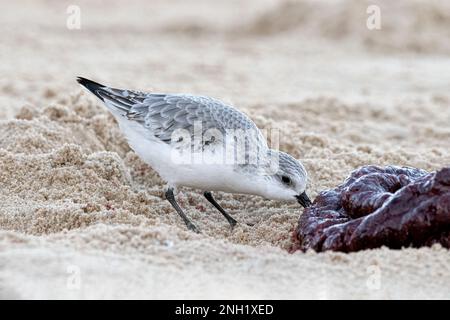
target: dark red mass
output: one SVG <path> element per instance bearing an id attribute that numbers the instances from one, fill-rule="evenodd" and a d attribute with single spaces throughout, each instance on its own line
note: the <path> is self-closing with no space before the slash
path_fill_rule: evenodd
<path id="1" fill-rule="evenodd" d="M 438 242 L 446 248 L 450 248 L 450 166 L 430 174 L 422 169 L 389 166 L 384 168 L 373 166 L 365 166 L 353 172 L 345 182 L 334 189 L 321 192 L 317 197 L 311 207 L 307 208 L 300 218 L 296 233 L 301 251 L 312 249 L 319 252 L 328 250 L 349 252 L 385 246 L 396 249 L 410 246 L 414 247 L 429 246 Z"/>

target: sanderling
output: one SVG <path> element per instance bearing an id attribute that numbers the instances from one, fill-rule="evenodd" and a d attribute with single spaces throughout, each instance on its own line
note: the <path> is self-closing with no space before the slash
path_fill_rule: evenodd
<path id="1" fill-rule="evenodd" d="M 258 195 L 267 199 L 287 201 L 297 201 L 304 207 L 310 206 L 311 202 L 306 193 L 307 173 L 303 165 L 289 154 L 269 148 L 265 138 L 254 122 L 244 114 L 233 107 L 213 98 L 186 94 L 171 94 L 149 93 L 111 88 L 87 79 L 79 77 L 77 81 L 104 102 L 117 121 L 131 148 L 167 182 L 165 197 L 184 221 L 189 229 L 199 233 L 199 229 L 190 220 L 177 203 L 174 194 L 177 187 L 185 186 L 203 191 L 205 197 L 228 221 L 232 228 L 237 222 L 214 199 L 211 191 Z"/>

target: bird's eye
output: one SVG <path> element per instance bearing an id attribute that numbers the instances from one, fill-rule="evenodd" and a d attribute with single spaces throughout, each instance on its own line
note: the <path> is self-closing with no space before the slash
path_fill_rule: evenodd
<path id="1" fill-rule="evenodd" d="M 291 180 L 290 178 L 286 176 L 282 176 L 281 180 L 282 180 L 283 183 L 288 185 L 291 184 Z"/>

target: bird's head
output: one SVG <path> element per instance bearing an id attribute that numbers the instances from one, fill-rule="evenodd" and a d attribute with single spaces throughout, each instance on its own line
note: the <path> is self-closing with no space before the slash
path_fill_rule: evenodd
<path id="1" fill-rule="evenodd" d="M 277 165 L 274 173 L 265 177 L 266 182 L 265 195 L 266 198 L 274 200 L 289 201 L 296 201 L 306 208 L 311 205 L 311 201 L 306 193 L 307 181 L 307 173 L 301 162 L 288 154 L 280 151 L 270 150 L 269 152 L 271 157 L 277 157 Z"/>

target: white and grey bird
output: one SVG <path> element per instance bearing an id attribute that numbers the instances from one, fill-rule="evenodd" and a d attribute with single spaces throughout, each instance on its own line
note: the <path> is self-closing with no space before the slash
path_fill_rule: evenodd
<path id="1" fill-rule="evenodd" d="M 211 191 L 220 191 L 232 193 L 258 195 L 267 199 L 299 202 L 304 208 L 312 204 L 305 191 L 307 184 L 307 173 L 302 163 L 289 154 L 269 148 L 266 140 L 253 121 L 232 106 L 210 97 L 185 94 L 171 94 L 151 93 L 111 88 L 87 79 L 79 77 L 77 81 L 101 100 L 116 119 L 131 148 L 167 182 L 166 198 L 184 221 L 189 229 L 199 233 L 199 229 L 190 220 L 176 202 L 174 194 L 178 187 L 184 186 L 202 190 L 206 198 L 228 221 L 232 228 L 237 222 L 213 198 Z"/>

